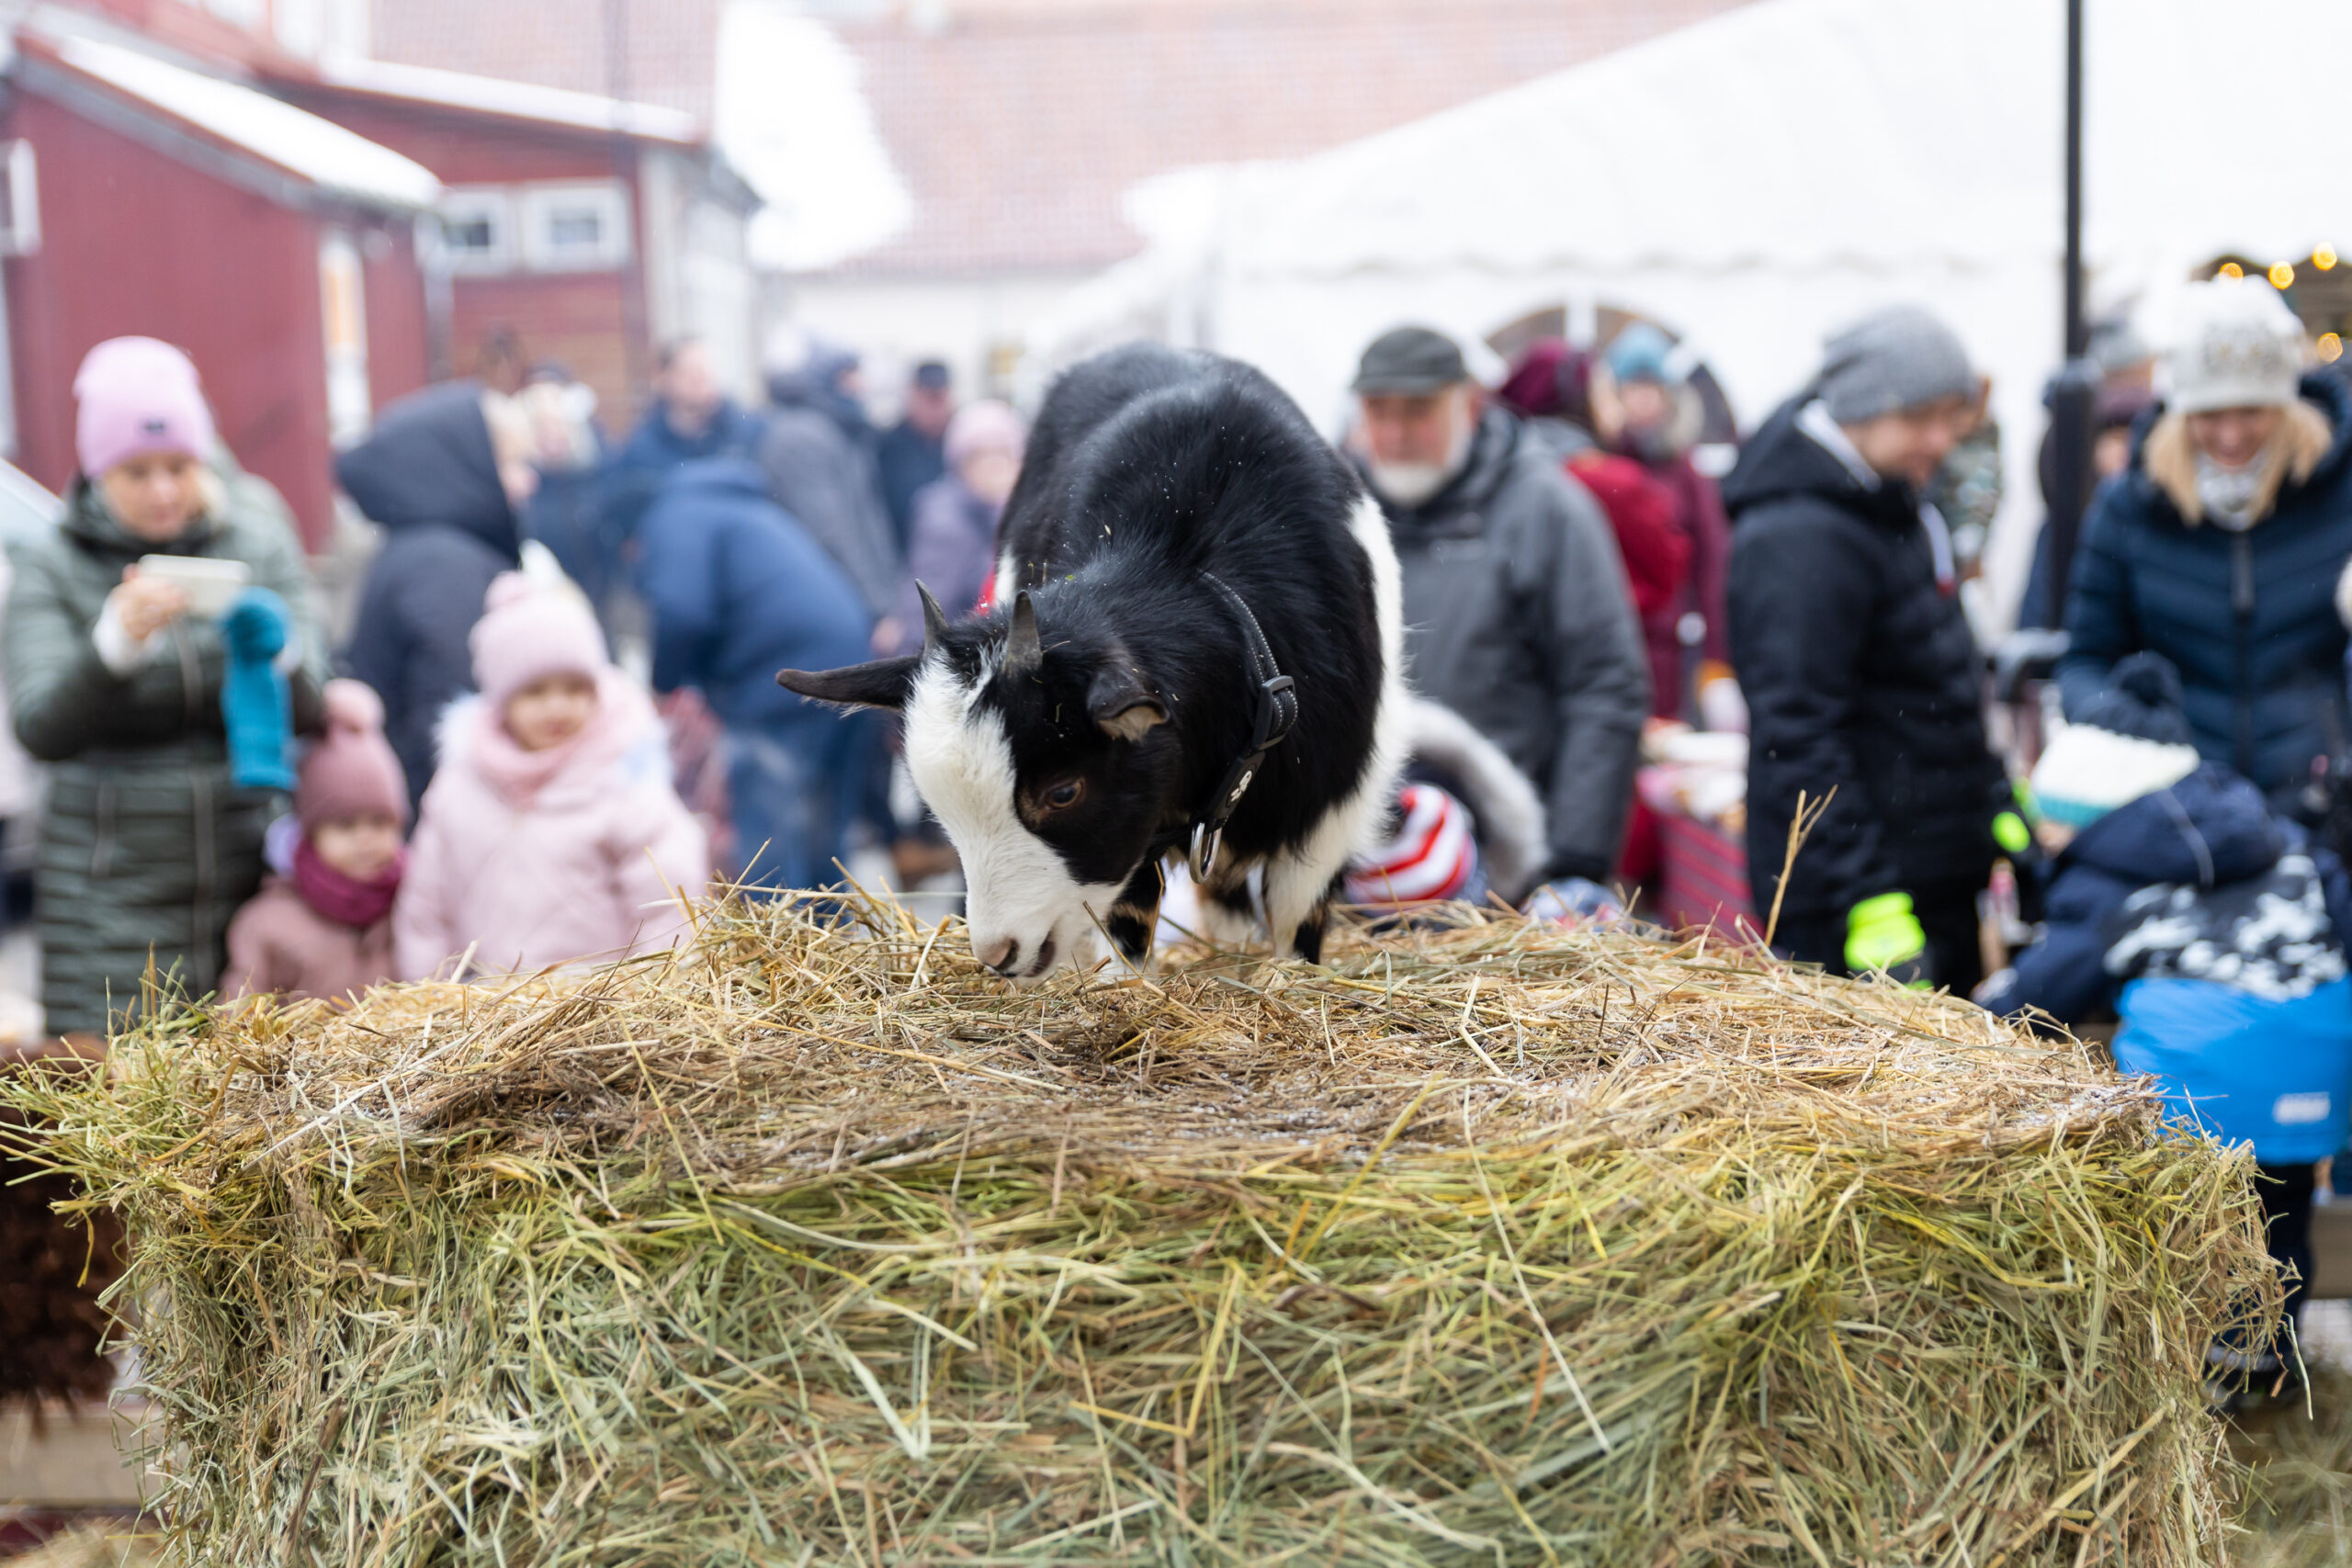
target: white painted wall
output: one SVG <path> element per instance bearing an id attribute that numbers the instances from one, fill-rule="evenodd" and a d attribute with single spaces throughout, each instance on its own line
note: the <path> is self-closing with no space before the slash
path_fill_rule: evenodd
<path id="1" fill-rule="evenodd" d="M 862 350 L 867 361 L 869 391 L 888 396 L 897 389 L 881 381 L 922 358 L 942 357 L 952 367 L 960 396 L 1003 393 L 1030 323 L 1054 311 L 1088 274 L 1041 272 L 960 277 L 865 278 L 850 275 L 802 275 L 783 279 L 769 327 L 789 324 Z"/>
<path id="2" fill-rule="evenodd" d="M 643 260 L 650 332 L 655 345 L 683 335 L 697 335 L 708 344 L 720 383 L 739 400 L 757 401 L 757 283 L 747 256 L 745 217 L 705 195 L 701 174 L 685 156 L 669 149 L 648 148 L 639 169 L 645 244 Z"/>

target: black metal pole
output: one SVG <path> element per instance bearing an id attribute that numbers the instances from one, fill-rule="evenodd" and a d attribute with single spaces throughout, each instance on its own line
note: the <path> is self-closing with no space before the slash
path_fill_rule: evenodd
<path id="1" fill-rule="evenodd" d="M 2083 174 L 2082 164 L 2084 50 L 2083 0 L 2068 0 L 2067 11 L 2065 130 L 2064 134 L 2064 354 L 2069 360 L 2084 357 L 2088 346 L 2088 331 L 2084 310 L 2082 251 Z"/>
<path id="2" fill-rule="evenodd" d="M 2067 0 L 2064 160 L 2064 365 L 2052 387 L 2053 481 L 2047 519 L 2052 606 L 2062 626 L 2075 542 L 2092 488 L 2091 426 L 2099 378 L 2087 357 L 2088 339 L 2082 248 L 2084 38 L 2083 0 Z"/>

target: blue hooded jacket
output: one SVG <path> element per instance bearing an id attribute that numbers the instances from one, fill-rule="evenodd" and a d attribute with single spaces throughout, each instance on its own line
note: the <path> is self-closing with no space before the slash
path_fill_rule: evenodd
<path id="1" fill-rule="evenodd" d="M 2344 933 L 2352 931 L 2352 884 L 2333 854 L 2312 844 L 2301 826 L 2275 816 L 2250 782 L 2208 762 L 2173 786 L 2135 799 L 2085 828 L 2058 858 L 2043 931 L 2010 968 L 1988 980 L 1978 999 L 1993 1012 L 2014 1015 L 2033 1008 L 2071 1025 L 2110 1005 L 2123 1021 L 2114 1048 L 2122 1069 L 2163 1076 L 2181 1114 L 2256 1145 L 2257 1156 L 2271 1164 L 2321 1157 L 2342 1143 L 2352 1060 L 2352 982 L 2346 979 Z"/>
<path id="2" fill-rule="evenodd" d="M 870 660 L 873 621 L 844 573 L 794 520 L 769 499 L 764 475 L 755 464 L 731 457 L 688 465 L 675 472 L 639 528 L 639 585 L 655 621 L 652 679 L 657 691 L 695 686 L 729 728 L 770 728 L 798 722 L 834 722 L 833 711 L 784 690 L 774 680 L 779 669 L 826 670 Z"/>
<path id="3" fill-rule="evenodd" d="M 413 804 L 420 801 L 435 766 L 434 728 L 449 702 L 473 686 L 469 633 L 482 613 L 487 589 L 497 573 L 516 568 L 520 543 L 518 521 L 499 475 L 478 382 L 458 380 L 424 389 L 385 408 L 369 437 L 337 458 L 336 479 L 363 513 L 385 530 L 385 543 L 367 573 L 345 667 L 376 691 L 386 705 L 385 736 L 402 763 Z"/>
<path id="4" fill-rule="evenodd" d="M 2335 581 L 2352 550 L 2352 389 L 2332 372 L 2305 377 L 2301 396 L 2327 418 L 2335 438 L 2304 484 L 2287 483 L 2270 513 L 2245 531 L 2188 522 L 2144 468 L 2145 423 L 2129 468 L 2098 490 L 2085 523 L 2064 615 L 2072 647 L 2056 671 L 2067 713 L 2074 715 L 2102 688 L 2115 662 L 2141 649 L 2161 653 L 2179 670 L 2185 690 L 2184 706 L 2201 756 L 2243 773 L 2282 806 L 2311 776 L 2312 759 L 2335 750 L 2342 738 L 2346 630 L 2333 603 Z"/>

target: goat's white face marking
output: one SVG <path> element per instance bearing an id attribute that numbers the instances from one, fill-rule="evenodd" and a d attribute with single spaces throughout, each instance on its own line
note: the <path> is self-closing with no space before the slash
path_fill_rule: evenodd
<path id="1" fill-rule="evenodd" d="M 967 922 L 973 952 L 988 963 L 1007 940 L 1017 945 L 1009 970 L 1018 983 L 1040 979 L 1059 961 L 1091 962 L 1101 953 L 1100 924 L 1122 889 L 1116 885 L 1086 885 L 1075 879 L 1057 850 L 1023 824 L 1015 807 L 1017 774 L 1001 712 L 975 701 L 993 669 L 984 668 L 978 683 L 967 683 L 935 657 L 921 666 L 904 709 L 907 762 L 922 798 L 939 818 L 962 860 L 967 886 Z"/>

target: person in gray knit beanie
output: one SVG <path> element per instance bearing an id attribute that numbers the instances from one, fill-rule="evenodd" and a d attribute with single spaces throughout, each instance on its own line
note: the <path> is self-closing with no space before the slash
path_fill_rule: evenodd
<path id="1" fill-rule="evenodd" d="M 1976 905 L 1999 853 L 1992 822 L 2007 797 L 2005 768 L 1988 747 L 1982 716 L 1980 658 L 1961 601 L 1955 556 L 1942 515 L 1920 499 L 1976 415 L 1978 383 L 1956 335 L 1925 310 L 1883 309 L 1830 335 L 1820 371 L 1753 431 L 1721 489 L 1734 528 L 1726 604 L 1731 659 L 1749 712 L 1747 839 L 1757 907 L 1779 911 L 1773 945 L 1792 957 L 1852 975 L 1876 971 L 1965 993 L 1984 972 Z M 1792 864 L 1785 851 L 1804 801 L 1821 821 Z"/>
<path id="2" fill-rule="evenodd" d="M 1831 333 L 1825 341 L 1825 358 L 1815 384 L 1831 419 L 1842 426 L 1858 425 L 1885 414 L 1922 408 L 1950 398 L 1973 399 L 1978 379 L 1959 337 L 1934 314 L 1918 306 L 1898 305 L 1879 310 Z"/>

